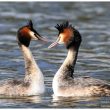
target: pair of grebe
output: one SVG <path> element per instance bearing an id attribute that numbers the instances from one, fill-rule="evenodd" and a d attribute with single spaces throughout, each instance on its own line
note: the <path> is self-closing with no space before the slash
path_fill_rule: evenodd
<path id="1" fill-rule="evenodd" d="M 53 79 L 53 85 L 52 83 L 54 95 L 57 96 L 62 96 L 66 97 L 73 96 L 109 96 L 110 94 L 110 84 L 108 84 L 108 82 L 97 79 L 96 79 L 89 77 L 83 77 L 75 78 L 73 74 L 74 73 L 74 69 L 76 62 L 79 48 L 82 40 L 81 37 L 80 33 L 71 25 L 70 26 L 69 22 L 65 22 L 65 23 L 58 25 L 58 24 L 55 26 L 58 30 L 59 31 L 58 38 L 55 42 L 51 44 L 48 48 L 51 48 L 55 46 L 59 43 L 60 44 L 64 43 L 65 44 L 67 49 L 68 49 L 68 54 L 64 62 L 61 66 L 60 68 L 55 75 Z M 17 37 L 19 46 L 22 51 L 24 57 L 25 63 L 25 76 L 23 80 L 11 80 L 4 82 L 3 81 L 0 85 L 0 94 L 4 95 L 13 96 L 25 96 L 36 95 L 41 94 L 45 92 L 44 78 L 42 73 L 40 69 L 36 63 L 33 57 L 29 48 L 30 41 L 33 40 L 40 40 L 47 41 L 45 38 L 41 37 L 38 33 L 33 27 L 32 21 L 30 21 L 28 25 L 24 26 L 18 30 L 18 34 Z"/>

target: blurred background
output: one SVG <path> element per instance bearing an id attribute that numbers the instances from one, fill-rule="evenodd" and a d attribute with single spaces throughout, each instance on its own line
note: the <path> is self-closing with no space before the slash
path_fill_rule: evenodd
<path id="1" fill-rule="evenodd" d="M 55 41 L 59 32 L 54 28 L 55 25 L 63 22 L 67 20 L 79 31 L 82 36 L 82 42 L 79 50 L 78 59 L 75 67 L 75 71 L 74 75 L 79 77 L 86 75 L 103 80 L 110 81 L 110 2 L 0 2 L 0 80 L 4 80 L 8 78 L 24 78 L 24 60 L 21 51 L 18 46 L 16 38 L 17 32 L 19 28 L 27 24 L 30 19 L 32 19 L 35 28 L 41 36 L 44 36 L 50 40 Z M 67 51 L 64 46 L 58 46 L 54 48 L 50 49 L 46 48 L 50 45 L 50 43 L 44 44 L 42 42 L 38 42 L 34 41 L 35 42 L 31 42 L 30 48 L 35 58 L 43 72 L 45 77 L 46 91 L 45 95 L 39 96 L 28 97 L 21 99 L 0 99 L 0 107 L 3 108 L 43 108 L 101 108 L 110 108 L 110 97 L 94 97 L 72 98 L 63 98 L 57 99 L 52 96 L 53 93 L 51 85 L 52 83 L 53 77 L 63 62 L 67 54 Z"/>

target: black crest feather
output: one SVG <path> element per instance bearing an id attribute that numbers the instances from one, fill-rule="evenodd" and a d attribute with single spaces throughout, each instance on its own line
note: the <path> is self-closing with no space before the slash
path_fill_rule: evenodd
<path id="1" fill-rule="evenodd" d="M 33 26 L 32 20 L 29 20 L 28 24 L 30 27 L 34 27 Z"/>
<path id="2" fill-rule="evenodd" d="M 70 25 L 68 21 L 65 22 L 61 24 L 58 24 L 55 26 L 56 30 L 57 28 L 59 32 L 64 32 L 62 31 L 66 28 L 73 28 L 71 24 Z"/>

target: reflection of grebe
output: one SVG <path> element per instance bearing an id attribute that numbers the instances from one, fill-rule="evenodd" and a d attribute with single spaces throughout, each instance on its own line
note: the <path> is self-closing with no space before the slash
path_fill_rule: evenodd
<path id="1" fill-rule="evenodd" d="M 43 93 L 45 89 L 44 82 L 44 78 L 42 73 L 40 69 L 36 63 L 29 48 L 28 49 L 31 40 L 41 40 L 45 41 L 47 39 L 42 38 L 36 31 L 35 29 L 34 31 L 33 25 L 31 20 L 30 20 L 28 25 L 24 26 L 23 27 L 19 29 L 18 33 L 17 38 L 19 46 L 21 49 L 24 57 L 25 63 L 25 76 L 24 80 L 20 81 L 22 80 L 9 80 L 5 82 L 1 82 L 0 87 L 0 94 L 11 96 L 21 96 L 34 95 Z"/>
<path id="2" fill-rule="evenodd" d="M 57 41 L 51 44 L 49 47 L 50 48 L 58 44 L 59 43 L 63 43 L 65 44 L 67 49 L 68 49 L 68 54 L 64 62 L 60 68 L 55 75 L 53 81 L 53 87 L 54 95 L 57 96 L 66 96 L 64 97 L 71 96 L 105 96 L 110 95 L 110 84 L 108 84 L 108 82 L 97 79 L 96 79 L 89 77 L 84 77 L 74 78 L 73 73 L 74 73 L 74 69 L 76 62 L 79 48 L 82 38 L 81 40 L 81 36 L 79 32 L 67 22 L 59 25 L 57 24 L 56 28 L 58 29 L 59 33 Z"/>

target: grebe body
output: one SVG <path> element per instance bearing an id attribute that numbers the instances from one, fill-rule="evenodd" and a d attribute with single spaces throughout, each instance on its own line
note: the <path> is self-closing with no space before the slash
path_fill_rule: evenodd
<path id="1" fill-rule="evenodd" d="M 33 28 L 33 24 L 31 20 L 30 20 L 28 24 L 29 25 L 24 26 L 18 30 L 17 37 L 18 44 L 20 48 L 22 51 L 24 57 L 25 65 L 25 76 L 23 80 L 10 80 L 2 81 L 0 84 L 0 95 L 13 96 L 25 96 L 36 95 L 44 93 L 45 89 L 44 81 L 44 77 L 40 69 L 35 61 L 35 60 L 29 48 L 30 41 L 33 40 L 40 40 L 47 41 L 44 38 L 39 35 L 37 31 Z"/>
<path id="2" fill-rule="evenodd" d="M 59 43 L 60 44 L 64 43 L 65 44 L 67 49 L 68 49 L 68 53 L 66 58 L 64 62 L 63 63 L 60 68 L 55 75 L 53 79 L 52 88 L 53 86 L 53 91 L 55 96 L 62 96 L 66 97 L 73 96 L 110 96 L 110 83 L 107 82 L 102 80 L 93 78 L 88 76 L 81 77 L 75 78 L 73 72 L 74 74 L 74 68 L 76 63 L 79 47 L 82 40 L 80 33 L 71 25 L 70 26 L 69 22 L 65 22 L 65 23 L 58 25 L 57 23 L 56 27 L 58 30 L 59 31 L 58 38 L 55 42 L 50 45 L 49 48 L 51 48 L 55 46 Z"/>

